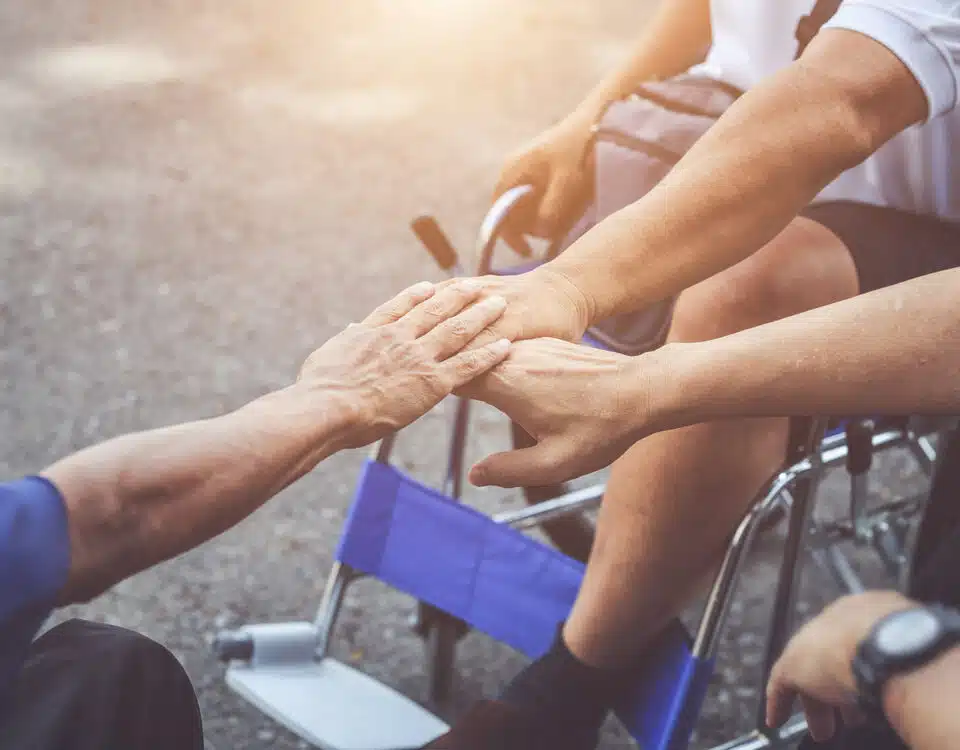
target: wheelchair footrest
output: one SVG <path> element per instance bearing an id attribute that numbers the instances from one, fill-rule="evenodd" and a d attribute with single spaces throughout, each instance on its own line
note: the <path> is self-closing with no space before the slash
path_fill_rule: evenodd
<path id="1" fill-rule="evenodd" d="M 330 658 L 276 666 L 256 666 L 234 662 L 227 670 L 227 683 L 229 687 L 260 710 L 301 737 L 325 750 L 394 750 L 420 747 L 447 731 L 447 725 L 411 700 L 356 669 Z"/>

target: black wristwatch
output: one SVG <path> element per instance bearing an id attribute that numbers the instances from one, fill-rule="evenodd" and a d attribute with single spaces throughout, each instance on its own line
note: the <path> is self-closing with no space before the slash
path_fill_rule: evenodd
<path id="1" fill-rule="evenodd" d="M 937 605 L 915 607 L 890 614 L 879 621 L 858 647 L 852 665 L 860 706 L 868 716 L 874 719 L 885 720 L 883 708 L 883 692 L 886 684 L 892 677 L 913 671 L 927 664 L 960 642 L 960 612 Z"/>

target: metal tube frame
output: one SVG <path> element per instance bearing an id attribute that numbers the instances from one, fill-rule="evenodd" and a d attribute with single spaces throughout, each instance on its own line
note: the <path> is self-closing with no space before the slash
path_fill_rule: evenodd
<path id="1" fill-rule="evenodd" d="M 822 442 L 823 425 L 813 421 L 806 447 L 810 457 L 780 473 L 743 520 L 735 533 L 709 596 L 694 645 L 694 655 L 700 658 L 711 658 L 715 655 L 726 614 L 733 597 L 735 587 L 764 512 L 786 493 L 790 493 L 788 534 L 784 547 L 764 661 L 761 684 L 766 685 L 773 666 L 789 637 L 795 610 L 795 599 L 800 570 L 800 554 L 819 480 L 823 472 L 821 452 L 814 448 Z M 801 715 L 793 717 L 785 727 L 775 731 L 766 727 L 762 707 L 755 730 L 714 750 L 747 750 L 779 746 L 802 735 L 807 727 Z"/>
<path id="2" fill-rule="evenodd" d="M 777 588 L 775 595 L 772 619 L 767 644 L 761 680 L 761 685 L 766 685 L 775 663 L 782 652 L 791 634 L 795 613 L 795 603 L 801 571 L 800 557 L 816 494 L 823 470 L 819 463 L 819 453 L 814 451 L 811 456 L 812 471 L 794 482 L 792 490 L 793 502 L 790 509 L 788 534 L 785 542 Z M 757 724 L 758 730 L 766 734 L 777 735 L 766 727 L 762 705 Z M 814 426 L 810 440 L 819 442 L 823 424 Z"/>
<path id="3" fill-rule="evenodd" d="M 807 725 L 803 715 L 795 715 L 781 728 L 775 737 L 757 730 L 711 749 L 712 750 L 762 750 L 779 747 L 786 743 L 801 739 L 807 730 Z"/>
<path id="4" fill-rule="evenodd" d="M 327 655 L 337 621 L 347 589 L 357 579 L 364 577 L 362 573 L 339 561 L 335 561 L 328 575 L 319 607 L 314 619 L 314 624 L 317 629 L 317 638 L 314 658 L 321 660 Z M 378 463 L 389 464 L 397 433 L 391 433 L 373 446 L 370 457 Z"/>
<path id="5" fill-rule="evenodd" d="M 314 624 L 317 629 L 317 637 L 315 651 L 315 658 L 319 660 L 324 658 L 328 652 L 334 628 L 348 587 L 359 575 L 350 567 L 338 561 L 334 564 L 328 577 L 323 596 L 314 620 Z"/>
<path id="6" fill-rule="evenodd" d="M 740 523 L 729 544 L 717 575 L 709 593 L 694 642 L 692 653 L 696 658 L 707 659 L 715 657 L 720 636 L 736 585 L 760 524 L 769 511 L 779 503 L 783 494 L 801 476 L 792 466 L 772 479 L 766 491 L 761 493 L 758 499 Z"/>
<path id="7" fill-rule="evenodd" d="M 504 512 L 493 516 L 494 521 L 520 529 L 536 527 L 554 518 L 595 509 L 600 506 L 605 489 L 604 485 L 600 484 L 566 493 L 556 498 L 517 510 Z"/>
<path id="8" fill-rule="evenodd" d="M 832 576 L 840 590 L 853 594 L 862 593 L 867 589 L 847 557 L 838 548 L 836 544 L 830 544 L 822 548 L 811 548 L 811 555 L 815 563 L 825 572 Z"/>

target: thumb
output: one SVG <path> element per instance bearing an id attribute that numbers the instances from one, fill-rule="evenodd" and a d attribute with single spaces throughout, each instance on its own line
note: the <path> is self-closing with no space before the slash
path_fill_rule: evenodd
<path id="1" fill-rule="evenodd" d="M 796 697 L 796 693 L 780 676 L 776 667 L 769 681 L 767 689 L 766 702 L 765 722 L 767 727 L 773 729 L 782 726 L 790 716 Z"/>
<path id="2" fill-rule="evenodd" d="M 496 486 L 508 488 L 545 486 L 565 480 L 569 472 L 563 472 L 563 458 L 547 443 L 540 443 L 531 447 L 493 454 L 474 465 L 470 470 L 469 481 L 477 487 Z"/>

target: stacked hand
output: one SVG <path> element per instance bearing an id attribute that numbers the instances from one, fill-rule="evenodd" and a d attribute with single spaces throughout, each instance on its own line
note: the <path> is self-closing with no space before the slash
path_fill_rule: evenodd
<path id="1" fill-rule="evenodd" d="M 474 484 L 510 487 L 547 485 L 567 480 L 602 468 L 610 464 L 640 438 L 657 428 L 654 418 L 653 397 L 659 373 L 654 354 L 634 358 L 554 339 L 515 342 L 505 362 L 463 390 L 470 397 L 489 403 L 504 412 L 538 441 L 533 447 L 490 456 L 473 467 L 469 478 Z"/>
<path id="2" fill-rule="evenodd" d="M 308 388 L 336 402 L 343 424 L 342 448 L 357 447 L 376 441 L 416 420 L 456 389 L 497 365 L 507 356 L 511 342 L 496 335 L 465 350 L 486 329 L 503 315 L 506 303 L 502 297 L 483 294 L 483 287 L 474 280 L 462 280 L 439 289 L 428 283 L 413 286 L 377 309 L 362 322 L 351 326 L 324 344 L 307 359 L 298 377 L 298 387 Z"/>
<path id="3" fill-rule="evenodd" d="M 530 272 L 514 276 L 485 276 L 470 280 L 479 285 L 481 298 L 500 297 L 506 301 L 506 309 L 501 317 L 474 342 L 473 346 L 481 346 L 502 337 L 513 341 L 546 337 L 575 341 L 581 337 L 592 319 L 592 304 L 573 282 L 548 264 Z M 458 284 L 461 280 L 451 280 L 438 285 L 439 290 Z"/>
<path id="4" fill-rule="evenodd" d="M 523 276 L 457 280 L 439 285 L 413 286 L 328 342 L 310 356 L 300 373 L 299 384 L 335 400 L 344 426 L 341 447 L 357 447 L 375 441 L 417 419 L 455 390 L 501 409 L 539 442 L 521 451 L 491 456 L 472 469 L 472 482 L 508 486 L 536 486 L 572 478 L 609 465 L 637 439 L 654 428 L 649 405 L 654 369 L 651 357 L 634 359 L 548 337 L 509 342 L 536 336 L 580 337 L 587 320 L 576 294 L 563 278 L 539 271 Z"/>

